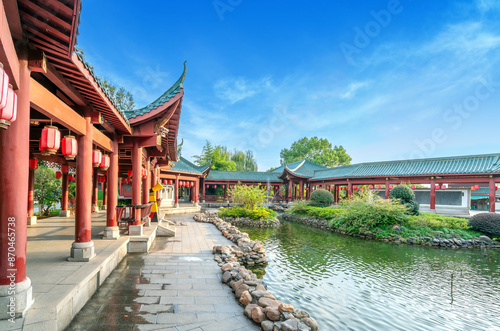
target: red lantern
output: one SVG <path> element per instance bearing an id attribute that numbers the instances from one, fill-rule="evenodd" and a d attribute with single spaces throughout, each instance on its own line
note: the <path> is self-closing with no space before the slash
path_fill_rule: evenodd
<path id="1" fill-rule="evenodd" d="M 377 189 L 381 189 L 381 187 L 382 186 L 378 185 Z"/>
<path id="2" fill-rule="evenodd" d="M 168 184 L 173 185 L 173 180 L 168 180 Z"/>
<path id="3" fill-rule="evenodd" d="M 440 187 L 437 183 L 435 186 L 436 191 L 437 190 L 441 189 L 440 188 Z"/>
<path id="4" fill-rule="evenodd" d="M 354 187 L 354 190 L 357 191 L 358 189 L 358 187 Z"/>
<path id="5" fill-rule="evenodd" d="M 209 185 L 207 183 L 206 188 L 209 188 Z"/>
<path id="6" fill-rule="evenodd" d="M 35 170 L 38 168 L 38 159 L 34 158 L 30 159 L 29 160 L 29 168 Z"/>
<path id="7" fill-rule="evenodd" d="M 50 125 L 44 127 L 42 131 L 41 137 L 39 143 L 39 148 L 43 155 L 51 155 L 55 154 L 60 147 L 60 132 L 58 128 L 54 126 L 48 126 Z"/>
<path id="8" fill-rule="evenodd" d="M 101 163 L 102 158 L 102 154 L 101 151 L 96 149 L 97 150 L 93 150 L 92 157 L 92 163 L 93 167 L 99 167 Z"/>
<path id="9" fill-rule="evenodd" d="M 68 173 L 69 169 L 68 165 L 61 165 L 61 172 L 66 173 Z"/>
<path id="10" fill-rule="evenodd" d="M 110 163 L 110 157 L 107 155 L 102 155 L 101 161 L 99 165 L 99 167 L 105 171 L 107 171 L 109 169 Z"/>
<path id="11" fill-rule="evenodd" d="M 127 177 L 127 184 L 129 184 L 130 186 L 131 182 L 131 178 L 129 177 Z"/>
<path id="12" fill-rule="evenodd" d="M 216 185 L 213 185 L 213 188 L 216 188 Z"/>
<path id="13" fill-rule="evenodd" d="M 499 190 L 498 189 L 497 185 L 496 187 L 495 185 L 495 191 Z"/>
<path id="14" fill-rule="evenodd" d="M 133 171 L 132 170 L 128 170 L 127 172 L 127 176 L 130 177 L 133 175 Z"/>
<path id="15" fill-rule="evenodd" d="M 163 182 L 166 186 L 168 182 L 167 180 L 163 180 Z"/>
<path id="16" fill-rule="evenodd" d="M 475 185 L 475 189 L 478 190 L 480 189 L 480 186 L 479 185 Z"/>
<path id="17" fill-rule="evenodd" d="M 71 174 L 69 175 L 68 176 L 69 181 L 73 181 L 74 179 L 74 175 Z"/>
<path id="18" fill-rule="evenodd" d="M 191 187 L 194 187 L 195 186 L 195 182 L 191 182 Z"/>
<path id="19" fill-rule="evenodd" d="M 3 67 L 3 63 L 0 63 L 0 109 L 5 107 L 7 104 L 8 93 L 9 85 L 9 78 Z"/>
<path id="20" fill-rule="evenodd" d="M 392 189 L 393 189 L 393 185 L 390 185 L 389 188 Z"/>
<path id="21" fill-rule="evenodd" d="M 58 171 L 55 173 L 55 178 L 58 179 L 60 179 L 62 175 L 62 173 Z"/>
<path id="22" fill-rule="evenodd" d="M 3 100 L 1 100 L 0 105 L 0 120 L 0 129 L 8 129 L 12 122 L 16 121 L 17 115 L 17 96 L 13 89 L 10 83 L 6 89 L 6 103 L 7 104 L 3 105 Z M 3 90 L 1 91 L 2 99 L 4 94 L 5 94 Z M 2 68 L 3 73 L 5 73 Z"/>
<path id="23" fill-rule="evenodd" d="M 415 185 L 412 185 L 411 188 L 413 191 L 415 189 Z"/>
<path id="24" fill-rule="evenodd" d="M 62 152 L 66 160 L 73 160 L 77 154 L 77 141 L 75 137 L 71 135 L 67 135 L 69 136 L 65 136 L 62 140 L 61 145 Z"/>
<path id="25" fill-rule="evenodd" d="M 447 187 L 443 184 L 441 187 L 441 189 L 445 190 L 446 188 Z"/>
<path id="26" fill-rule="evenodd" d="M 126 178 L 122 178 L 121 182 L 122 180 L 122 183 L 124 183 L 128 180 Z"/>
<path id="27" fill-rule="evenodd" d="M 471 190 L 474 191 L 475 191 L 475 186 L 471 186 Z"/>
<path id="28" fill-rule="evenodd" d="M 375 187 L 372 185 L 371 184 L 369 188 L 372 189 Z"/>

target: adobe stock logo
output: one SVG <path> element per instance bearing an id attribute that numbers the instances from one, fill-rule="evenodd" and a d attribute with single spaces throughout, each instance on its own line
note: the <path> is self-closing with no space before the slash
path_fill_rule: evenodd
<path id="1" fill-rule="evenodd" d="M 212 4 L 216 12 L 219 17 L 220 21 L 224 21 L 224 16 L 226 12 L 232 12 L 235 8 L 241 4 L 243 0 L 214 0 Z"/>
<path id="2" fill-rule="evenodd" d="M 399 0 L 389 0 L 387 4 L 387 9 L 383 9 L 377 12 L 373 10 L 369 12 L 373 19 L 373 20 L 368 21 L 362 29 L 356 25 L 353 29 L 355 33 L 352 43 L 341 42 L 340 45 L 341 50 L 346 60 L 349 64 L 355 64 L 354 56 L 359 55 L 364 48 L 368 47 L 373 39 L 379 36 L 383 28 L 386 28 L 391 22 L 393 17 L 401 13 L 404 9 Z"/>

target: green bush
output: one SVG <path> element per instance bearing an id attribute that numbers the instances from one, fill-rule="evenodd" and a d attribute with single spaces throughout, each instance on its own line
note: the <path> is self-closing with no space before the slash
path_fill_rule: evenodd
<path id="1" fill-rule="evenodd" d="M 253 209 L 250 209 L 239 206 L 228 208 L 220 208 L 218 212 L 219 217 L 232 217 L 237 218 L 235 217 L 241 218 L 248 217 L 255 220 L 260 219 L 268 220 L 276 217 L 277 213 L 270 209 L 263 207 L 257 207 Z"/>
<path id="2" fill-rule="evenodd" d="M 307 202 L 299 201 L 300 202 L 295 202 L 291 208 L 291 213 L 298 215 L 304 215 L 319 219 L 320 218 L 327 220 L 330 220 L 335 218 L 342 213 L 342 209 L 338 207 L 319 207 L 308 205 Z"/>
<path id="3" fill-rule="evenodd" d="M 389 198 L 392 199 L 399 200 L 401 204 L 405 205 L 407 208 L 407 214 L 412 215 L 419 215 L 419 203 L 415 201 L 415 195 L 412 189 L 407 185 L 400 184 L 396 186 L 390 191 Z"/>
<path id="4" fill-rule="evenodd" d="M 408 221 L 407 225 L 411 227 L 427 227 L 436 229 L 439 228 L 445 228 L 454 229 L 465 230 L 469 229 L 469 221 L 466 219 L 439 215 L 437 214 L 422 213 L 421 215 L 415 216 L 411 216 Z"/>
<path id="5" fill-rule="evenodd" d="M 371 197 L 363 197 L 346 200 L 342 203 L 343 211 L 334 219 L 330 222 L 333 227 L 351 232 L 356 233 L 363 229 L 372 229 L 379 226 L 393 225 L 398 224 L 403 224 L 408 220 L 407 207 L 401 204 L 396 200 L 384 200 L 376 196 Z"/>
<path id="6" fill-rule="evenodd" d="M 242 205 L 245 208 L 252 210 L 258 207 L 263 205 L 267 197 L 267 191 L 262 190 L 258 187 L 243 185 L 236 185 L 231 189 L 229 189 L 229 195 L 232 202 Z"/>
<path id="7" fill-rule="evenodd" d="M 500 214 L 492 213 L 481 213 L 473 216 L 469 221 L 469 225 L 473 230 L 478 231 L 492 238 L 500 238 Z"/>
<path id="8" fill-rule="evenodd" d="M 318 189 L 318 190 L 313 191 L 310 196 L 311 204 L 320 207 L 325 205 L 329 205 L 333 204 L 334 200 L 333 194 L 330 192 L 326 190 L 322 189 Z"/>
<path id="9" fill-rule="evenodd" d="M 406 185 L 398 185 L 395 187 L 390 191 L 389 198 L 396 199 L 400 199 L 403 203 L 408 203 L 415 200 L 415 195 L 412 189 Z"/>

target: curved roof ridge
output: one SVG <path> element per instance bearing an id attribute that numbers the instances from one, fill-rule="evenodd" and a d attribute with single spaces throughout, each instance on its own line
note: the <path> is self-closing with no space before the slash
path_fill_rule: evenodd
<path id="1" fill-rule="evenodd" d="M 148 113 L 164 104 L 177 94 L 181 92 L 184 88 L 183 83 L 185 79 L 187 71 L 186 61 L 183 62 L 184 67 L 183 71 L 181 75 L 176 82 L 159 97 L 154 101 L 148 105 L 144 107 L 135 110 L 125 111 L 125 113 L 129 119 Z"/>
<path id="2" fill-rule="evenodd" d="M 301 163 L 296 167 L 292 169 L 288 168 L 288 166 L 285 166 L 285 168 L 293 172 L 297 171 L 306 161 L 306 159 L 303 159 Z"/>

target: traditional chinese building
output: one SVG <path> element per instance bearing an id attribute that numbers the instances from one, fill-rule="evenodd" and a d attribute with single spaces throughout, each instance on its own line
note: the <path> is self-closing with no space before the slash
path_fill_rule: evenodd
<path id="1" fill-rule="evenodd" d="M 131 224 L 141 229 L 148 210 L 150 188 L 159 182 L 160 178 L 182 180 L 198 183 L 202 173 L 190 175 L 182 171 L 177 172 L 169 170 L 175 163 L 183 163 L 177 154 L 177 136 L 184 93 L 183 84 L 186 74 L 186 65 L 178 80 L 157 99 L 147 106 L 133 111 L 122 111 L 81 53 L 75 50 L 81 7 L 81 0 L 58 0 L 28 1 L 2 0 L 0 8 L 0 58 L 3 68 L 0 73 L 0 212 L 0 319 L 8 318 L 7 303 L 12 297 L 16 301 L 15 316 L 23 315 L 32 303 L 32 285 L 26 273 L 27 225 L 37 223 L 34 214 L 34 174 L 40 160 L 53 162 L 61 168 L 56 176 L 62 178 L 62 216 L 70 216 L 68 201 L 68 182 L 76 181 L 75 228 L 74 242 L 68 249 L 69 261 L 81 262 L 90 261 L 95 255 L 91 232 L 91 215 L 97 208 L 98 187 L 102 187 L 107 223 L 103 239 L 116 239 L 120 234 L 118 228 L 117 204 L 120 185 L 126 183 L 131 186 Z M 13 285 L 16 289 L 14 297 L 6 294 Z M 192 199 L 197 202 L 197 195 L 193 189 Z"/>

